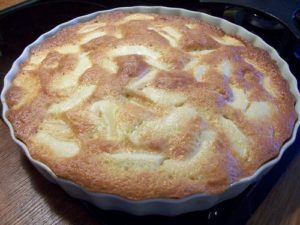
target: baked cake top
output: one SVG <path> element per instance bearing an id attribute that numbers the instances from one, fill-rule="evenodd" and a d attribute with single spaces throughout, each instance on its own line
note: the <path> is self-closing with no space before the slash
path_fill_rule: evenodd
<path id="1" fill-rule="evenodd" d="M 90 21 L 64 28 L 33 49 L 28 59 L 24 62 L 6 94 L 6 98 L 9 108 L 7 115 L 14 128 L 16 136 L 25 143 L 33 157 L 49 166 L 58 176 L 72 180 L 91 191 L 117 194 L 132 199 L 142 199 L 159 197 L 178 198 L 197 193 L 218 193 L 223 191 L 231 184 L 252 173 L 265 162 L 276 156 L 282 145 L 291 135 L 296 117 L 294 105 L 295 101 L 287 83 L 282 77 L 276 64 L 265 51 L 236 36 L 230 35 L 219 29 L 199 20 L 177 16 L 137 13 L 131 14 L 118 12 L 103 14 Z"/>

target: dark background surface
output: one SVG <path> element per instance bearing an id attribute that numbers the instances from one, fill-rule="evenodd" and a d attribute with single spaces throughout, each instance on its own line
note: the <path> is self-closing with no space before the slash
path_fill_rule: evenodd
<path id="1" fill-rule="evenodd" d="M 0 224 L 54 224 L 58 223 L 65 224 L 247 224 L 275 224 L 289 224 L 296 225 L 300 224 L 300 175 L 299 138 L 293 145 L 271 172 L 259 182 L 251 186 L 241 195 L 218 205 L 209 210 L 193 213 L 171 218 L 158 216 L 136 217 L 124 213 L 104 211 L 97 209 L 88 203 L 70 198 L 57 186 L 49 183 L 40 175 L 33 168 L 22 154 L 19 148 L 12 141 L 4 124 L 0 120 Z M 288 63 L 295 76 L 299 76 L 298 41 L 296 35 L 268 17 L 263 17 L 256 11 L 229 6 L 209 4 L 201 4 L 197 1 L 139 1 L 82 1 L 78 0 L 60 1 L 47 1 L 28 1 L 24 4 L 0 12 L 0 84 L 13 62 L 21 53 L 24 48 L 42 34 L 59 24 L 79 16 L 97 11 L 116 7 L 134 5 L 162 5 L 178 7 L 207 12 L 213 15 L 224 17 L 243 26 L 257 34 L 275 48 Z M 257 21 L 263 24 L 257 26 Z"/>

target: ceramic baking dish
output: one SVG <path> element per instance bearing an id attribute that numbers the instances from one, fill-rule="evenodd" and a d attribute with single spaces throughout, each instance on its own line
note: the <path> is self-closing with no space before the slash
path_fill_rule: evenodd
<path id="1" fill-rule="evenodd" d="M 274 166 L 281 158 L 290 145 L 294 142 L 299 124 L 299 119 L 296 123 L 291 137 L 282 147 L 278 156 L 264 164 L 252 175 L 244 178 L 229 186 L 226 191 L 218 195 L 196 194 L 180 199 L 175 199 L 159 198 L 143 200 L 130 200 L 113 194 L 89 192 L 73 182 L 58 177 L 44 164 L 32 158 L 25 144 L 16 138 L 11 124 L 7 119 L 6 114 L 8 107 L 5 98 L 5 94 L 9 87 L 14 76 L 16 75 L 20 65 L 29 55 L 31 49 L 42 42 L 48 37 L 53 35 L 64 27 L 90 20 L 103 13 L 118 11 L 131 12 L 147 12 L 172 15 L 179 15 L 196 18 L 223 29 L 226 33 L 235 34 L 250 42 L 255 46 L 266 50 L 277 63 L 282 75 L 287 81 L 291 91 L 296 99 L 296 108 L 298 119 L 300 116 L 300 96 L 297 87 L 297 81 L 291 73 L 287 64 L 277 53 L 272 47 L 265 43 L 262 39 L 239 26 L 233 24 L 225 20 L 202 13 L 176 8 L 138 6 L 134 7 L 117 8 L 110 10 L 97 12 L 76 18 L 68 22 L 59 25 L 50 31 L 44 34 L 26 48 L 18 59 L 14 62 L 12 67 L 4 79 L 4 86 L 1 95 L 1 99 L 3 106 L 3 118 L 9 128 L 12 138 L 21 148 L 27 157 L 37 170 L 51 182 L 55 183 L 62 187 L 67 193 L 73 197 L 85 200 L 90 202 L 102 209 L 113 210 L 119 210 L 137 215 L 146 215 L 153 214 L 171 216 L 189 212 L 207 209 L 222 201 L 235 197 L 243 191 L 252 183 L 258 180 Z"/>

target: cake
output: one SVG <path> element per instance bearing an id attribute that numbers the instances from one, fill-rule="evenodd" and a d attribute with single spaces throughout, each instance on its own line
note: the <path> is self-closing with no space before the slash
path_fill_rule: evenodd
<path id="1" fill-rule="evenodd" d="M 115 194 L 129 199 L 180 198 L 197 193 L 216 194 L 224 192 L 230 185 L 254 173 L 260 166 L 278 155 L 282 145 L 291 136 L 297 116 L 295 109 L 295 99 L 291 92 L 276 63 L 267 52 L 236 35 L 226 33 L 221 29 L 199 20 L 187 17 L 144 13 L 131 13 L 115 12 L 99 15 L 94 19 L 63 28 L 34 48 L 20 67 L 6 94 L 6 99 L 9 109 L 6 115 L 13 126 L 16 137 L 26 145 L 32 157 L 48 166 L 57 176 L 75 182 L 87 190 L 94 192 Z"/>

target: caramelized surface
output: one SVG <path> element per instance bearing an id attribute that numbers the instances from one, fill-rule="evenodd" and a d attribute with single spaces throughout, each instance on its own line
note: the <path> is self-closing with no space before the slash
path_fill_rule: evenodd
<path id="1" fill-rule="evenodd" d="M 93 20 L 65 28 L 35 48 L 16 76 L 6 96 L 9 107 L 8 118 L 12 122 L 17 136 L 27 145 L 32 156 L 48 165 L 57 175 L 74 181 L 92 191 L 112 193 L 135 199 L 162 197 L 178 198 L 195 193 L 216 193 L 224 191 L 230 184 L 252 173 L 262 164 L 277 155 L 282 144 L 291 134 L 296 117 L 293 97 L 286 82 L 282 79 L 276 64 L 264 51 L 237 37 L 226 34 L 221 30 L 199 21 L 182 17 L 138 13 L 134 14 L 114 13 L 99 16 Z"/>

